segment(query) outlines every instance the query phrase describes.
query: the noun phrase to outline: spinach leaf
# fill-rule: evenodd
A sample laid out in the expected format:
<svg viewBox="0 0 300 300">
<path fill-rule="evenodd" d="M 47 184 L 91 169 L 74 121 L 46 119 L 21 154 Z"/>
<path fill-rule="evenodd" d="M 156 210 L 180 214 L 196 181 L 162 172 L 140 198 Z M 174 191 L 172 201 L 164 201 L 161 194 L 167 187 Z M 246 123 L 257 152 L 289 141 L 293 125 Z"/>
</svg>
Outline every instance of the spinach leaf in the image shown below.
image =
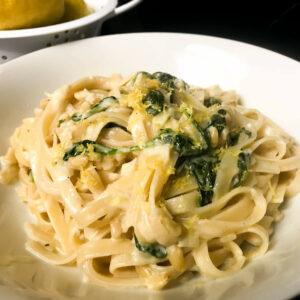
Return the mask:
<svg viewBox="0 0 300 300">
<path fill-rule="evenodd" d="M 31 168 L 29 171 L 29 175 L 28 173 L 30 181 L 33 183 L 35 182 L 32 170 Z"/>
<path fill-rule="evenodd" d="M 145 109 L 147 113 L 152 115 L 154 116 L 163 111 L 164 105 L 164 95 L 158 90 L 151 90 L 142 101 L 146 108 Z"/>
<path fill-rule="evenodd" d="M 222 110 L 219 110 L 217 114 L 212 115 L 210 122 L 206 129 L 207 129 L 211 126 L 215 126 L 219 133 L 224 129 L 227 123 L 226 120 L 225 116 L 224 116 L 226 113 L 226 111 L 222 109 Z M 221 113 L 219 112 L 221 111 Z M 225 111 L 225 114 L 224 113 Z"/>
<path fill-rule="evenodd" d="M 78 121 L 82 120 L 82 115 L 77 115 L 79 114 L 75 113 L 71 116 L 71 119 L 75 122 L 80 122 Z"/>
<path fill-rule="evenodd" d="M 108 147 L 94 141 L 88 140 L 84 140 L 73 144 L 71 148 L 64 153 L 63 160 L 68 161 L 70 157 L 74 157 L 82 154 L 87 153 L 91 150 L 96 153 L 103 155 L 112 155 L 120 153 L 128 153 L 136 151 L 155 146 L 157 142 L 160 143 L 167 144 L 174 147 L 172 148 L 181 156 L 185 155 L 189 156 L 194 155 L 199 155 L 203 152 L 201 148 L 196 148 L 192 139 L 186 135 L 182 133 L 175 133 L 172 129 L 168 128 L 162 130 L 153 140 L 146 143 L 142 146 L 134 146 L 127 148 L 114 148 Z"/>
<path fill-rule="evenodd" d="M 156 72 L 152 74 L 152 79 L 156 79 L 160 81 L 160 84 L 161 88 L 165 89 L 166 91 L 171 92 L 171 101 L 174 94 L 175 90 L 179 89 L 178 88 L 175 81 L 179 79 L 174 76 L 164 72 Z M 177 83 L 182 82 L 183 85 L 185 90 L 189 88 L 189 86 L 185 81 L 181 80 L 180 79 Z"/>
<path fill-rule="evenodd" d="M 152 78 L 159 80 L 161 83 L 161 87 L 169 91 L 174 90 L 176 87 L 174 80 L 177 78 L 167 73 L 161 72 L 156 72 L 152 74 Z"/>
<path fill-rule="evenodd" d="M 177 79 L 176 77 L 170 74 L 163 72 L 156 72 L 152 74 L 149 73 L 144 71 L 139 71 L 141 72 L 137 72 L 131 81 L 131 83 L 135 83 L 136 80 L 139 74 L 142 74 L 150 79 L 155 79 L 159 81 L 160 83 L 160 87 L 167 91 L 172 93 L 171 96 L 172 98 L 174 90 L 175 90 L 179 87 L 177 87 L 175 82 Z M 189 88 L 188 87 L 188 84 L 182 80 L 185 89 Z"/>
<path fill-rule="evenodd" d="M 220 105 L 221 103 L 222 102 L 214 97 L 210 97 L 210 98 L 204 100 L 204 104 L 207 108 L 208 107 L 215 105 Z"/>
<path fill-rule="evenodd" d="M 63 122 L 65 122 L 65 119 L 60 119 L 58 125 L 58 129 L 60 127 Z"/>
<path fill-rule="evenodd" d="M 151 79 L 153 79 L 151 74 L 145 71 L 140 71 L 136 73 L 135 73 L 134 77 L 131 79 L 130 83 L 133 84 L 136 82 L 138 75 L 142 74 L 143 75 Z"/>
<path fill-rule="evenodd" d="M 240 129 L 234 129 L 230 132 L 229 137 L 228 145 L 233 146 L 237 144 L 239 140 L 241 134 L 245 134 L 246 135 L 250 138 L 251 136 L 251 132 L 244 128 L 244 127 Z"/>
<path fill-rule="evenodd" d="M 117 127 L 127 132 L 129 132 L 126 127 L 125 127 L 114 122 L 110 122 L 108 123 L 102 128 L 105 129 Z"/>
<path fill-rule="evenodd" d="M 202 141 L 202 147 L 207 150 L 210 146 L 210 141 L 209 136 L 208 129 L 210 126 L 214 126 L 217 128 L 218 132 L 220 132 L 225 128 L 226 124 L 226 117 L 225 119 L 226 112 L 224 109 L 220 109 L 217 114 L 212 115 L 211 119 L 205 129 L 204 127 L 204 130 L 201 126 L 185 108 L 183 112 L 188 118 L 192 119 L 192 123 L 197 130 L 200 136 L 199 137 Z"/>
<path fill-rule="evenodd" d="M 134 239 L 136 247 L 139 251 L 146 253 L 148 253 L 153 256 L 160 259 L 161 258 L 165 258 L 167 255 L 167 251 L 166 247 L 158 243 L 146 244 L 141 244 L 138 240 L 136 236 L 137 235 L 134 235 Z"/>
<path fill-rule="evenodd" d="M 213 190 L 215 182 L 216 177 L 216 173 L 215 168 L 217 162 L 216 158 L 210 157 L 197 157 L 199 158 L 187 160 L 186 164 L 190 173 L 193 174 L 197 182 L 199 188 L 200 196 L 199 202 L 200 206 L 204 206 L 210 203 L 213 195 Z"/>
<path fill-rule="evenodd" d="M 212 201 L 213 194 L 213 190 L 206 191 L 200 190 L 199 205 L 201 206 L 205 206 L 211 203 Z"/>
<path fill-rule="evenodd" d="M 164 129 L 163 129 L 155 139 L 157 141 L 161 141 L 162 143 L 172 145 L 174 150 L 179 153 L 179 156 L 196 155 L 198 155 L 202 153 L 202 149 L 196 147 L 192 139 L 188 136 L 183 133 L 175 133 L 172 129 L 168 128 Z"/>
<path fill-rule="evenodd" d="M 128 153 L 133 152 L 139 150 L 143 149 L 142 148 L 138 146 L 134 146 L 129 148 L 117 148 L 119 149 L 109 147 L 102 145 L 101 144 L 94 141 L 89 140 L 85 140 L 78 142 L 73 144 L 73 145 L 69 150 L 64 153 L 63 160 L 68 162 L 69 158 L 74 157 L 80 155 L 84 153 L 89 153 L 91 146 L 93 152 L 103 155 L 112 155 L 120 153 Z M 147 146 L 151 146 L 150 144 Z M 148 145 L 144 146 L 145 147 Z"/>
<path fill-rule="evenodd" d="M 169 81 L 175 80 L 176 78 L 176 77 L 167 73 L 163 72 L 159 72 L 161 71 L 157 72 L 156 72 L 152 74 L 152 78 L 159 80 L 161 83 L 165 83 Z"/>
<path fill-rule="evenodd" d="M 239 186 L 244 183 L 247 178 L 248 174 L 248 170 L 251 160 L 251 156 L 249 152 L 246 152 L 244 151 L 240 153 L 238 157 L 237 165 L 239 169 L 239 171 L 238 175 L 234 178 L 233 179 L 233 186 L 234 188 Z"/>
<path fill-rule="evenodd" d="M 106 110 L 111 107 L 119 101 L 113 96 L 109 96 L 101 100 L 95 105 L 90 109 L 85 112 L 85 113 L 81 115 L 73 114 L 72 117 L 71 117 L 74 122 L 77 122 L 81 120 L 86 119 L 91 116 L 97 113 L 99 113 Z"/>
<path fill-rule="evenodd" d="M 203 130 L 199 123 L 193 118 L 192 114 L 191 114 L 186 110 L 188 109 L 184 109 L 183 112 L 186 116 L 188 118 L 192 120 L 192 123 L 193 125 L 196 129 L 199 134 L 199 141 L 200 139 L 202 149 L 205 150 L 209 148 L 210 144 L 210 143 L 207 131 Z"/>
<path fill-rule="evenodd" d="M 209 191 L 213 189 L 215 177 L 217 175 L 213 171 L 214 166 L 212 162 L 199 158 L 201 159 L 192 160 L 188 162 L 188 166 L 194 175 L 198 183 L 200 189 L 205 191 Z"/>
</svg>

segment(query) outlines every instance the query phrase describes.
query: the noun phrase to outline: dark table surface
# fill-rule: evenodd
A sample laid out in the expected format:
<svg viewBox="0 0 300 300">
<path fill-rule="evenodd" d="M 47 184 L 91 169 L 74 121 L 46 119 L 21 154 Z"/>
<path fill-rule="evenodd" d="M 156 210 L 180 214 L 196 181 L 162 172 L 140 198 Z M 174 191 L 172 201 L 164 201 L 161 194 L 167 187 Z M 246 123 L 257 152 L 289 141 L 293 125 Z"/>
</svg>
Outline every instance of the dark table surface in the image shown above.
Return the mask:
<svg viewBox="0 0 300 300">
<path fill-rule="evenodd" d="M 290 57 L 296 60 L 300 61 L 300 1 L 246 1 L 216 1 L 184 0 L 179 1 L 173 0 L 144 0 L 139 6 L 115 18 L 105 22 L 102 29 L 102 35 L 118 33 L 137 32 L 181 32 L 208 35 L 227 38 L 252 44 L 266 48 Z M 121 0 L 120 5 L 129 1 Z"/>
<path fill-rule="evenodd" d="M 300 1 L 248 1 L 216 1 L 184 0 L 180 1 L 170 0 L 144 0 L 139 6 L 115 18 L 106 21 L 103 25 L 101 33 L 103 35 L 120 33 L 139 32 L 175 32 L 199 34 L 221 37 L 231 39 L 248 43 L 272 50 L 294 59 L 300 61 Z M 118 2 L 121 4 L 128 2 L 124 0 Z M 300 299 L 300 296 L 297 297 L 292 300 Z"/>
</svg>

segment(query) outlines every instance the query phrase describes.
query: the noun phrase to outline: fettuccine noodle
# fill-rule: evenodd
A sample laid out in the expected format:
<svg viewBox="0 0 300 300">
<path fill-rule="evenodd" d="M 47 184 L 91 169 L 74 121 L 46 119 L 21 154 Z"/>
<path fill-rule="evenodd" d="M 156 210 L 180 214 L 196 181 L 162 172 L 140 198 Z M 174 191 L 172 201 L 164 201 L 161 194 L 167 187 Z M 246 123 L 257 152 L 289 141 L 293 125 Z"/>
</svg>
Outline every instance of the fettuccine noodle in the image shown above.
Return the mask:
<svg viewBox="0 0 300 300">
<path fill-rule="evenodd" d="M 129 287 L 146 286 L 152 289 L 161 289 L 170 281 L 189 271 L 199 272 L 203 277 L 216 279 L 236 273 L 249 261 L 266 254 L 274 223 L 283 218 L 279 207 L 287 195 L 292 196 L 300 164 L 300 152 L 293 139 L 259 111 L 239 105 L 239 96 L 233 91 L 222 91 L 217 85 L 206 89 L 190 86 L 182 80 L 161 72 L 154 73 L 138 72 L 126 78 L 116 75 L 109 77 L 92 76 L 63 87 L 48 95 L 34 111 L 34 117 L 23 120 L 23 124 L 14 131 L 7 154 L 1 158 L 1 182 L 7 184 L 18 178 L 20 182 L 17 188 L 18 195 L 27 205 L 35 219 L 34 224 L 26 223 L 25 228 L 28 238 L 26 245 L 28 251 L 49 264 L 60 265 L 70 264 L 81 268 L 91 282 L 107 287 Z"/>
</svg>

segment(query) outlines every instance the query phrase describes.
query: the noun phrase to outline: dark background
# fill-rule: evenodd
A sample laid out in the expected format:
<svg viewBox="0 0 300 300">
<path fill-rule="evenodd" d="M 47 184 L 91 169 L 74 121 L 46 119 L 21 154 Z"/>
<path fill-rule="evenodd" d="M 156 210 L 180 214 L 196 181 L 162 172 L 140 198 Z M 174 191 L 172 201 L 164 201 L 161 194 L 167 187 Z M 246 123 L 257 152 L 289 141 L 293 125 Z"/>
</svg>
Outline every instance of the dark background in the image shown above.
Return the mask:
<svg viewBox="0 0 300 300">
<path fill-rule="evenodd" d="M 300 1 L 249 1 L 245 0 L 237 1 L 219 1 L 183 0 L 179 1 L 173 0 L 144 0 L 139 6 L 121 15 L 107 21 L 103 25 L 101 35 L 120 33 L 137 32 L 178 32 L 208 35 L 226 38 L 240 41 L 266 48 L 290 57 L 296 60 L 300 61 Z M 118 2 L 120 5 L 129 1 L 123 0 Z M 300 299 L 299 296 L 292 300 Z"/>
<path fill-rule="evenodd" d="M 285 55 L 300 61 L 300 1 L 254 1 L 249 1 L 245 0 L 237 1 L 219 1 L 183 0 L 179 1 L 173 0 L 144 0 L 139 6 L 123 14 L 105 22 L 102 28 L 102 35 L 118 33 L 137 32 L 178 32 L 191 33 L 215 36 L 241 41 L 263 47 Z M 129 1 L 120 0 L 119 5 Z"/>
</svg>

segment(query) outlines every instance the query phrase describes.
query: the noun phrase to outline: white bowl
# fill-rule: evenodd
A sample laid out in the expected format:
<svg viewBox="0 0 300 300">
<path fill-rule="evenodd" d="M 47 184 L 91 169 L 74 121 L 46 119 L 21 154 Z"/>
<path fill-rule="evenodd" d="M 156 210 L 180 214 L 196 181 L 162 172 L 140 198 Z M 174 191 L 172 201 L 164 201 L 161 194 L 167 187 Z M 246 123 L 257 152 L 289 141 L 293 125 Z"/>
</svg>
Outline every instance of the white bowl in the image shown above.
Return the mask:
<svg viewBox="0 0 300 300">
<path fill-rule="evenodd" d="M 117 7 L 117 0 L 85 0 L 86 3 L 94 12 L 84 17 L 75 20 L 54 25 L 29 29 L 11 30 L 0 30 L 0 64 L 8 61 L 21 55 L 46 47 L 70 41 L 78 40 L 83 38 L 96 36 L 100 31 L 103 22 L 110 18 L 118 15 L 132 8 L 143 0 L 133 0 L 121 6 Z"/>
<path fill-rule="evenodd" d="M 0 154 L 5 153 L 11 135 L 22 119 L 33 115 L 33 110 L 44 97 L 44 92 L 51 92 L 62 85 L 92 74 L 108 75 L 118 72 L 125 76 L 139 70 L 151 72 L 160 71 L 171 73 L 189 83 L 205 87 L 219 83 L 222 89 L 235 89 L 242 97 L 243 101 L 247 107 L 256 108 L 269 117 L 300 141 L 299 94 L 300 63 L 286 57 L 261 48 L 229 40 L 198 35 L 159 33 L 142 33 L 105 36 L 82 40 L 45 49 L 21 57 L 0 66 Z M 272 237 L 269 251 L 262 257 L 249 263 L 238 273 L 230 277 L 214 280 L 201 286 L 197 280 L 156 292 L 143 289 L 115 290 L 92 286 L 82 281 L 82 272 L 74 267 L 45 265 L 23 249 L 26 238 L 22 225 L 28 218 L 28 208 L 19 200 L 12 187 L 0 185 L 0 299 L 10 300 L 39 299 L 44 296 L 54 300 L 62 299 L 75 300 L 121 299 L 140 300 L 201 300 L 205 299 L 256 300 L 283 300 L 300 293 L 300 198 L 289 199 L 282 210 L 284 217 L 275 229 L 275 233 Z M 8 286 L 1 286 L 1 279 L 19 289 L 19 295 L 14 294 Z"/>
</svg>

